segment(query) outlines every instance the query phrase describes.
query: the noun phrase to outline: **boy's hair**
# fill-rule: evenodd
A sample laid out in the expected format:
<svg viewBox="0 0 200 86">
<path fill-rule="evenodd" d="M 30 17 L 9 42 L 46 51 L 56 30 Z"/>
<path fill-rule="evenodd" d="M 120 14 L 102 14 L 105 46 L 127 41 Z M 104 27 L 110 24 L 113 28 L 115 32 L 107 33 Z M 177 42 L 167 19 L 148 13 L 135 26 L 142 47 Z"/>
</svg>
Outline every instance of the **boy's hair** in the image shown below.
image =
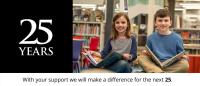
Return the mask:
<svg viewBox="0 0 200 86">
<path fill-rule="evenodd" d="M 154 20 L 155 22 L 157 17 L 161 17 L 161 18 L 169 16 L 170 18 L 170 20 L 172 20 L 171 17 L 172 19 L 171 14 L 168 9 L 161 9 L 157 11 L 154 16 Z"/>
<path fill-rule="evenodd" d="M 125 35 L 128 39 L 129 38 L 131 37 L 131 25 L 128 15 L 122 12 L 119 13 L 118 13 L 113 17 L 112 24 L 112 28 L 111 39 L 116 39 L 118 35 L 118 34 L 115 28 L 115 21 L 119 18 L 123 16 L 127 21 L 127 27 Z"/>
</svg>

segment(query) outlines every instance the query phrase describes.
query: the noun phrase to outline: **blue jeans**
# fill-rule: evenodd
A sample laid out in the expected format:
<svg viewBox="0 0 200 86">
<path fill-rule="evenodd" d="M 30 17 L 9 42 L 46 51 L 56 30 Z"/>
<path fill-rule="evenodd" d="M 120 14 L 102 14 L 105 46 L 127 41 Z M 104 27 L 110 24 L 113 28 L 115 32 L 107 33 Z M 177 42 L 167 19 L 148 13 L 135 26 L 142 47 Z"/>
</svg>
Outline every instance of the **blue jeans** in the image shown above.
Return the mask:
<svg viewBox="0 0 200 86">
<path fill-rule="evenodd" d="M 131 73 L 132 71 L 131 65 L 126 61 L 124 60 L 120 60 L 107 67 L 105 68 L 108 69 L 114 72 L 119 73 Z"/>
<path fill-rule="evenodd" d="M 114 52 L 112 52 L 104 58 L 103 61 L 102 61 L 96 65 L 97 69 L 99 67 L 100 68 L 104 68 L 112 71 L 118 73 L 131 73 L 132 72 L 132 68 L 128 61 L 122 60 L 122 58 L 123 58 L 121 54 Z"/>
</svg>

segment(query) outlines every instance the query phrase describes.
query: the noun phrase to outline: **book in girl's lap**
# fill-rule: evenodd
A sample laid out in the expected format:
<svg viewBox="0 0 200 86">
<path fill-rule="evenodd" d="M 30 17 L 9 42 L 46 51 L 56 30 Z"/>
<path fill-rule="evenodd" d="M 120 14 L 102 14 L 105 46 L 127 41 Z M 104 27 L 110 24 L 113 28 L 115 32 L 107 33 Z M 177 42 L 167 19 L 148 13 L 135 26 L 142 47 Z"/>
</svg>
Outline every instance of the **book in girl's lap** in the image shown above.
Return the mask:
<svg viewBox="0 0 200 86">
<path fill-rule="evenodd" d="M 87 51 L 86 52 L 82 52 L 82 53 L 85 57 L 89 59 L 90 63 L 94 66 L 100 68 L 105 68 L 110 66 L 116 62 L 120 60 L 122 60 L 122 55 L 116 52 L 111 52 L 103 59 L 102 59 L 99 57 L 93 54 L 93 56 L 91 52 Z"/>
</svg>

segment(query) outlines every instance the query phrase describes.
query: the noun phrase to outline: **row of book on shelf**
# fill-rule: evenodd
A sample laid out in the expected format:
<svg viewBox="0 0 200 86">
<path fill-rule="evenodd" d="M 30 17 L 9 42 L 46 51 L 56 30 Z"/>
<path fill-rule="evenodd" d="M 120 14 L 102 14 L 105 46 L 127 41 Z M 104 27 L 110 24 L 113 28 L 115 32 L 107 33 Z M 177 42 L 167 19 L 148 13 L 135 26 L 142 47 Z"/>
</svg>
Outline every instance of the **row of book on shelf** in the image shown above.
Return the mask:
<svg viewBox="0 0 200 86">
<path fill-rule="evenodd" d="M 90 49 L 95 51 L 96 50 L 100 47 L 97 46 L 100 46 L 100 38 L 97 36 L 73 36 L 74 39 L 82 39 L 83 41 L 83 45 L 82 43 L 83 48 L 90 48 Z"/>
<path fill-rule="evenodd" d="M 185 44 L 200 44 L 200 30 L 177 30 L 176 33 L 178 33 L 182 38 Z"/>
<path fill-rule="evenodd" d="M 77 24 L 79 23 L 75 24 L 77 23 L 73 24 L 73 34 L 80 35 L 85 35 L 98 36 L 100 33 L 100 25 L 98 24 L 80 24 L 82 23 Z"/>
<path fill-rule="evenodd" d="M 200 49 L 185 49 L 185 53 L 187 54 L 200 55 Z"/>
<path fill-rule="evenodd" d="M 200 32 L 196 31 L 197 32 L 185 31 L 180 31 L 182 32 L 178 32 L 176 33 L 180 34 L 183 39 L 200 39 Z"/>
</svg>

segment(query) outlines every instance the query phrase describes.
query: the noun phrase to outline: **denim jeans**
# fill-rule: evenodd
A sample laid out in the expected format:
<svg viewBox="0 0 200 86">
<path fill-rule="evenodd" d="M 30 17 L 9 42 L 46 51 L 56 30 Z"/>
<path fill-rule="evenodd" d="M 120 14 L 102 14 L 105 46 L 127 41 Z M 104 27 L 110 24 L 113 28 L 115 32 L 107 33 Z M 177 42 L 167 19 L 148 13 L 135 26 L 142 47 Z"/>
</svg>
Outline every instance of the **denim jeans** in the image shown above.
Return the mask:
<svg viewBox="0 0 200 86">
<path fill-rule="evenodd" d="M 98 65 L 97 63 L 97 67 L 101 67 L 102 69 L 102 67 L 106 69 L 108 69 L 114 72 L 119 73 L 128 73 L 132 72 L 132 68 L 128 61 L 122 60 L 122 55 L 118 53 L 114 52 L 112 52 L 107 56 L 105 57 L 103 61 L 101 61 Z"/>
<path fill-rule="evenodd" d="M 131 73 L 132 71 L 131 65 L 126 61 L 124 60 L 120 60 L 111 65 L 107 67 L 105 67 L 105 68 L 117 73 Z"/>
</svg>

